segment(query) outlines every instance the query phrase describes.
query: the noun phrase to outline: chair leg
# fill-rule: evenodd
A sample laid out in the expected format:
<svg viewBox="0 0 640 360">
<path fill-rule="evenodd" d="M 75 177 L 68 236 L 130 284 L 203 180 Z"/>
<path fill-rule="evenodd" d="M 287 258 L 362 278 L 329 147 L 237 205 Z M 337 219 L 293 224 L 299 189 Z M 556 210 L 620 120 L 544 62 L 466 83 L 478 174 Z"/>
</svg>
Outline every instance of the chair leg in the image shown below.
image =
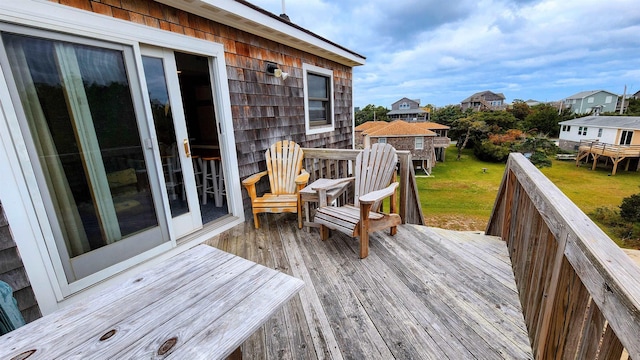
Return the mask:
<svg viewBox="0 0 640 360">
<path fill-rule="evenodd" d="M 360 258 L 363 259 L 367 257 L 368 256 L 369 248 L 369 232 L 365 232 L 360 234 Z"/>
<path fill-rule="evenodd" d="M 320 228 L 320 237 L 322 240 L 326 240 L 329 238 L 330 230 L 329 228 L 324 225 L 321 225 Z"/>
<path fill-rule="evenodd" d="M 255 229 L 259 229 L 260 226 L 258 218 L 258 214 L 256 213 L 253 214 L 254 219 L 254 223 Z"/>
<path fill-rule="evenodd" d="M 397 233 L 397 226 L 394 226 L 390 228 L 390 235 L 393 236 Z"/>
</svg>

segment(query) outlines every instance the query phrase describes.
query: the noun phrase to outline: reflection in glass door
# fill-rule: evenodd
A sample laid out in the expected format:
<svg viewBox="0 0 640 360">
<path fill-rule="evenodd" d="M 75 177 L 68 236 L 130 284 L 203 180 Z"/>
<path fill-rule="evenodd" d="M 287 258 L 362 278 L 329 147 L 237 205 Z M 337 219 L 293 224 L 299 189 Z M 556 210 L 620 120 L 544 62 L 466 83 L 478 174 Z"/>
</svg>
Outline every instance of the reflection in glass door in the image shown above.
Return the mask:
<svg viewBox="0 0 640 360">
<path fill-rule="evenodd" d="M 165 224 L 158 212 L 157 181 L 151 181 L 149 174 L 155 171 L 155 165 L 149 162 L 153 152 L 147 147 L 143 147 L 141 139 L 150 137 L 138 123 L 139 114 L 132 97 L 137 93 L 129 79 L 135 72 L 133 65 L 133 52 L 129 47 L 76 39 L 72 42 L 39 37 L 5 33 L 1 37 L 23 112 L 23 128 L 30 152 L 38 180 L 68 283 L 78 280 L 169 241 Z"/>
<path fill-rule="evenodd" d="M 172 52 L 160 49 L 144 47 L 142 59 L 149 96 L 151 110 L 153 115 L 160 155 L 160 163 L 162 167 L 173 225 L 173 231 L 176 239 L 202 227 L 198 197 L 198 191 L 202 189 L 200 179 L 194 175 L 194 168 L 198 168 L 197 159 L 192 158 L 188 135 L 180 95 L 175 62 Z"/>
</svg>

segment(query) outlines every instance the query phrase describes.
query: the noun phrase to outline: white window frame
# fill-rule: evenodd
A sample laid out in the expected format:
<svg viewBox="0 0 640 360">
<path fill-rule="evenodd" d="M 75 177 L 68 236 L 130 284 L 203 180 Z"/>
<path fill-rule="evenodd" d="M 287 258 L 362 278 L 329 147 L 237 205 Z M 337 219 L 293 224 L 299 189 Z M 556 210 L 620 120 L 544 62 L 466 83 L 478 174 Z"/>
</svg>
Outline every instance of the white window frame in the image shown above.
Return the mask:
<svg viewBox="0 0 640 360">
<path fill-rule="evenodd" d="M 415 137 L 414 144 L 414 149 L 419 150 L 425 149 L 424 148 L 424 137 Z"/>
<path fill-rule="evenodd" d="M 335 128 L 334 101 L 335 103 L 334 91 L 333 71 L 328 69 L 304 63 L 302 64 L 303 72 L 304 105 L 305 115 L 305 125 L 306 135 L 317 134 L 333 131 Z M 326 125 L 318 126 L 311 126 L 310 122 L 309 109 L 308 105 L 309 101 L 307 78 L 308 73 L 329 77 L 329 95 L 330 107 L 329 114 L 330 120 Z"/>
<path fill-rule="evenodd" d="M 597 138 L 602 137 L 603 131 L 603 129 L 601 128 L 598 129 L 598 133 L 597 137 L 599 137 Z"/>
<path fill-rule="evenodd" d="M 594 99 L 595 101 L 594 97 L 590 97 L 588 98 L 587 99 L 587 103 L 590 103 L 588 104 L 594 103 Z"/>
<path fill-rule="evenodd" d="M 244 214 L 239 181 L 227 181 L 227 191 L 230 211 L 235 218 L 212 231 L 196 235 L 179 243 L 170 250 L 157 248 L 149 251 L 143 255 L 149 261 L 142 263 L 142 255 L 136 256 L 104 270 L 100 277 L 67 285 L 46 213 L 33 168 L 30 162 L 14 105 L 5 80 L 4 69 L 0 69 L 0 144 L 0 148 L 17 150 L 7 152 L 0 156 L 0 168 L 3 173 L 14 174 L 15 182 L 5 181 L 0 190 L 0 197 L 4 202 L 4 209 L 20 252 L 30 254 L 23 257 L 25 268 L 43 315 L 49 314 L 73 298 L 84 298 L 136 274 L 165 259 L 187 250 L 191 247 L 244 221 Z M 221 139 L 220 149 L 225 159 L 225 175 L 232 179 L 239 179 L 231 107 L 223 45 L 122 20 L 50 2 L 16 1 L 3 3 L 0 22 L 22 26 L 29 26 L 54 33 L 68 34 L 101 41 L 107 41 L 132 47 L 138 74 L 143 74 L 140 48 L 143 44 L 205 56 L 211 59 L 212 85 L 216 99 Z M 146 109 L 146 83 L 140 75 L 138 78 Z M 146 123 L 154 137 L 155 131 L 151 123 Z M 148 112 L 147 119 L 153 118 Z"/>
<path fill-rule="evenodd" d="M 385 137 L 380 137 L 377 139 L 377 143 L 387 143 L 387 138 Z"/>
<path fill-rule="evenodd" d="M 605 104 L 606 103 L 608 104 L 612 102 L 612 96 L 610 95 L 608 96 L 606 96 L 605 100 Z"/>
</svg>

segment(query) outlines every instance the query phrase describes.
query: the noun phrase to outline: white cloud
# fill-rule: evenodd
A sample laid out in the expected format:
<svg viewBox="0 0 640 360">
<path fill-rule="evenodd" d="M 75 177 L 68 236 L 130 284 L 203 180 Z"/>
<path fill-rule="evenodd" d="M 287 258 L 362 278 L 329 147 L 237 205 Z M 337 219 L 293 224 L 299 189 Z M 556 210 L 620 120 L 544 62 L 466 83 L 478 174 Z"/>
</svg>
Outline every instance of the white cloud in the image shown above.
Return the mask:
<svg viewBox="0 0 640 360">
<path fill-rule="evenodd" d="M 367 65 L 354 69 L 354 106 L 364 106 L 368 104 L 387 106 L 401 97 L 418 98 L 425 104 L 445 105 L 459 101 L 477 91 L 488 90 L 504 93 L 508 100 L 516 98 L 525 99 L 558 100 L 580 91 L 602 88 L 614 92 L 622 92 L 624 84 L 640 86 L 640 9 L 635 0 L 520 0 L 443 1 L 437 0 L 372 0 L 364 2 L 357 0 L 306 0 L 286 3 L 287 13 L 293 22 L 367 57 Z M 249 0 L 255 4 L 278 15 L 281 11 L 281 0 Z"/>
</svg>

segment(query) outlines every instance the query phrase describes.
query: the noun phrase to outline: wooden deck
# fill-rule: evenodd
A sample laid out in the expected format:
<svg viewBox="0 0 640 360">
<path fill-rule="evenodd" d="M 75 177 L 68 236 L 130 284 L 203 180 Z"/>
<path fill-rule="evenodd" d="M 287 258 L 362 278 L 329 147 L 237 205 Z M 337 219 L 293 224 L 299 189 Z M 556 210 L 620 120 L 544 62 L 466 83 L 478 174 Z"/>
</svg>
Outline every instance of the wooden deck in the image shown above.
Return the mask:
<svg viewBox="0 0 640 360">
<path fill-rule="evenodd" d="M 401 225 L 395 238 L 388 236 L 387 232 L 376 232 L 371 238 L 369 258 L 359 259 L 358 241 L 336 232 L 324 243 L 315 228 L 309 232 L 298 230 L 295 215 L 287 214 L 261 215 L 262 227 L 256 231 L 250 221 L 210 240 L 211 245 L 302 279 L 306 282 L 304 289 L 241 347 L 245 359 L 504 359 L 528 359 L 533 358 L 507 250 L 505 243 L 497 238 L 468 232 L 457 232 L 416 225 Z"/>
</svg>

